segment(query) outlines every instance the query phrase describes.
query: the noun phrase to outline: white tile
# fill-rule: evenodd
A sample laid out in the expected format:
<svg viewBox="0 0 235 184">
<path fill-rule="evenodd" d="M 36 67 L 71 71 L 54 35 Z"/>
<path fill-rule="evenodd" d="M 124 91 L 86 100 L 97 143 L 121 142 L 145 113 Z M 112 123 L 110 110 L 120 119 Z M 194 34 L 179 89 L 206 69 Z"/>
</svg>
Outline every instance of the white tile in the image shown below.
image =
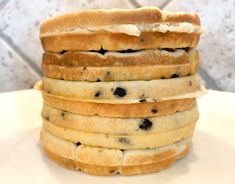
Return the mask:
<svg viewBox="0 0 235 184">
<path fill-rule="evenodd" d="M 3 8 L 5 5 L 6 4 L 7 4 L 9 0 L 0 0 L 0 11 L 2 7 Z"/>
<path fill-rule="evenodd" d="M 207 31 L 202 37 L 199 45 L 201 52 L 201 65 L 214 80 L 221 89 L 235 92 L 235 41 L 235 0 L 190 0 L 186 1 L 182 0 L 175 0 L 170 3 L 166 8 L 167 10 L 178 11 L 194 11 L 198 12 L 201 18 L 202 25 L 206 27 Z"/>
<path fill-rule="evenodd" d="M 29 66 L 29 65 L 22 60 L 1 38 L 0 40 L 0 88 L 0 92 L 16 90 L 30 88 L 34 87 L 33 86 L 40 78 Z"/>
<path fill-rule="evenodd" d="M 15 0 L 11 0 L 0 13 L 0 31 L 12 39 L 13 43 L 18 47 L 30 58 L 40 67 L 41 57 L 42 51 L 39 39 L 39 26 L 42 21 L 50 17 L 68 12 L 75 12 L 79 11 L 83 9 L 96 8 L 131 8 L 131 4 L 127 1 L 123 0 L 122 1 L 116 0 L 109 1 L 97 0 L 86 0 L 82 1 L 74 0 L 37 0 L 20 0 L 22 1 Z"/>
<path fill-rule="evenodd" d="M 136 3 L 137 1 L 139 5 L 144 6 L 155 6 L 160 7 L 166 3 L 170 2 L 170 0 L 136 0 Z"/>
</svg>

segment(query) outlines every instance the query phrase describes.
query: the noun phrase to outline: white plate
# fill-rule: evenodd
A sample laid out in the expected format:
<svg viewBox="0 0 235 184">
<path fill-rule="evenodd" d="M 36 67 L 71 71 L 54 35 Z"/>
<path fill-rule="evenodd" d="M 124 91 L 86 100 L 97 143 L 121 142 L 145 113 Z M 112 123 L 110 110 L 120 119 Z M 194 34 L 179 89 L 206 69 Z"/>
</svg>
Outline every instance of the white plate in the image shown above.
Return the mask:
<svg viewBox="0 0 235 184">
<path fill-rule="evenodd" d="M 203 183 L 219 184 L 223 183 L 226 184 L 235 184 L 235 94 L 215 91 L 211 91 L 205 96 L 198 100 L 201 115 L 194 134 L 193 145 L 191 150 L 187 157 L 178 161 L 171 167 L 158 173 L 126 177 L 118 175 L 111 177 L 104 177 L 88 175 L 81 172 L 64 169 L 48 159 L 42 152 L 42 148 L 39 141 L 39 134 L 41 123 L 40 114 L 42 103 L 40 93 L 33 90 L 7 93 L 0 94 L 0 184 L 38 184 L 51 184 L 64 183 L 68 184 L 77 183 L 84 183 L 95 184 L 100 183 L 104 184 L 127 183 L 157 183 L 162 184 L 167 183 L 171 184 L 176 183 L 181 184 L 188 183 L 193 183 L 198 184 Z"/>
</svg>

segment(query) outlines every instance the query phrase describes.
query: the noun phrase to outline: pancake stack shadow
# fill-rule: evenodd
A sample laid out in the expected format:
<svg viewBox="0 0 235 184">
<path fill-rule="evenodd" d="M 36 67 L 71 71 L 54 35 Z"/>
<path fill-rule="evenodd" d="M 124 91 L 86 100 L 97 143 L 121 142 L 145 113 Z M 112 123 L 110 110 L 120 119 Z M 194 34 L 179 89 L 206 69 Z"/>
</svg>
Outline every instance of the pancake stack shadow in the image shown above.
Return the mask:
<svg viewBox="0 0 235 184">
<path fill-rule="evenodd" d="M 64 15 L 46 21 L 41 25 L 40 37 L 44 51 L 42 62 L 42 67 L 44 76 L 40 87 L 44 101 L 42 113 L 43 126 L 41 132 L 41 140 L 46 154 L 53 160 L 65 167 L 97 175 L 113 175 L 117 173 L 124 175 L 130 175 L 156 172 L 166 168 L 180 158 L 184 157 L 189 152 L 194 128 L 199 115 L 197 107 L 196 98 L 202 95 L 204 90 L 196 73 L 199 62 L 199 54 L 196 48 L 203 29 L 200 25 L 200 21 L 196 13 L 179 13 L 165 12 L 152 7 L 131 10 L 118 9 L 108 10 L 93 10 Z"/>
</svg>

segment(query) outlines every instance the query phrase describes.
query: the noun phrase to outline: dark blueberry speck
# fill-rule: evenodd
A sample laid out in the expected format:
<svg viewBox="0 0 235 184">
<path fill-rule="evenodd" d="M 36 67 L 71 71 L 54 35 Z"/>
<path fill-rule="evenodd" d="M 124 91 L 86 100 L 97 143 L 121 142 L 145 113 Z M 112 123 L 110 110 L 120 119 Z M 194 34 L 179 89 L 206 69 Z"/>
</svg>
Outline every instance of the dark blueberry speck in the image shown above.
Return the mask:
<svg viewBox="0 0 235 184">
<path fill-rule="evenodd" d="M 49 120 L 49 116 L 46 116 L 45 118 L 48 122 Z"/>
<path fill-rule="evenodd" d="M 174 74 L 170 77 L 173 78 L 178 78 L 180 76 L 178 74 Z"/>
<path fill-rule="evenodd" d="M 120 87 L 117 87 L 114 92 L 113 94 L 118 97 L 124 97 L 126 94 L 126 90 Z"/>
<path fill-rule="evenodd" d="M 97 82 L 100 82 L 101 80 L 99 78 L 95 81 Z"/>
<path fill-rule="evenodd" d="M 140 99 L 139 102 L 141 103 L 143 103 L 148 102 L 144 99 Z"/>
<path fill-rule="evenodd" d="M 99 92 L 100 91 L 96 92 L 94 96 L 97 97 L 98 97 L 102 94 Z"/>
<path fill-rule="evenodd" d="M 66 50 L 63 50 L 59 53 L 62 54 L 63 54 L 67 52 Z"/>
<path fill-rule="evenodd" d="M 152 109 L 152 111 L 151 109 L 152 113 L 157 113 L 159 111 L 156 109 Z"/>
<path fill-rule="evenodd" d="M 140 122 L 139 127 L 141 130 L 145 130 L 145 131 L 150 129 L 152 126 L 152 122 L 148 119 L 144 119 Z"/>
<path fill-rule="evenodd" d="M 66 114 L 66 112 L 65 111 L 61 111 L 61 115 L 64 119 L 64 117 Z"/>
<path fill-rule="evenodd" d="M 77 142 L 76 145 L 77 146 L 78 146 L 82 144 L 79 142 Z"/>
<path fill-rule="evenodd" d="M 125 144 L 129 144 L 130 142 L 126 137 L 122 137 L 118 139 L 119 142 Z"/>
</svg>

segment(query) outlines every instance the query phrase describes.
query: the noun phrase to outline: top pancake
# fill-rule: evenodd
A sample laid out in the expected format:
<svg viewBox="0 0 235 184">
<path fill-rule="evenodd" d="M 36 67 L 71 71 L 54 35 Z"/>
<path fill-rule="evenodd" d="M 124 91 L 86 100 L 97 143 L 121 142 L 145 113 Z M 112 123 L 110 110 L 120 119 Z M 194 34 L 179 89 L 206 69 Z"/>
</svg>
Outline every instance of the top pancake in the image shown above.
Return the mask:
<svg viewBox="0 0 235 184">
<path fill-rule="evenodd" d="M 66 50 L 99 50 L 102 48 L 106 50 L 123 50 L 132 49 L 136 50 L 140 49 L 157 48 L 173 48 L 196 47 L 200 36 L 203 30 L 200 26 L 200 21 L 198 15 L 194 13 L 177 13 L 162 11 L 154 7 L 144 7 L 146 8 L 132 9 L 90 10 L 77 13 L 72 13 L 50 19 L 46 21 L 41 25 L 40 32 L 40 36 L 44 50 L 48 51 L 59 52 Z"/>
<path fill-rule="evenodd" d="M 145 8 L 131 9 L 116 9 L 106 10 L 102 9 L 98 10 L 94 10 L 82 11 L 78 13 L 72 13 L 59 16 L 50 19 L 46 21 L 42 24 L 40 29 L 41 33 L 56 31 L 62 28 L 66 29 L 68 26 L 72 28 L 80 27 L 80 26 L 84 27 L 95 26 L 101 26 L 113 24 L 148 24 L 160 22 L 184 22 L 191 23 L 196 25 L 200 25 L 200 21 L 198 15 L 195 13 L 186 13 L 182 12 L 178 13 L 163 11 L 155 7 L 143 7 Z M 62 24 L 62 22 L 66 22 L 66 24 Z"/>
</svg>

